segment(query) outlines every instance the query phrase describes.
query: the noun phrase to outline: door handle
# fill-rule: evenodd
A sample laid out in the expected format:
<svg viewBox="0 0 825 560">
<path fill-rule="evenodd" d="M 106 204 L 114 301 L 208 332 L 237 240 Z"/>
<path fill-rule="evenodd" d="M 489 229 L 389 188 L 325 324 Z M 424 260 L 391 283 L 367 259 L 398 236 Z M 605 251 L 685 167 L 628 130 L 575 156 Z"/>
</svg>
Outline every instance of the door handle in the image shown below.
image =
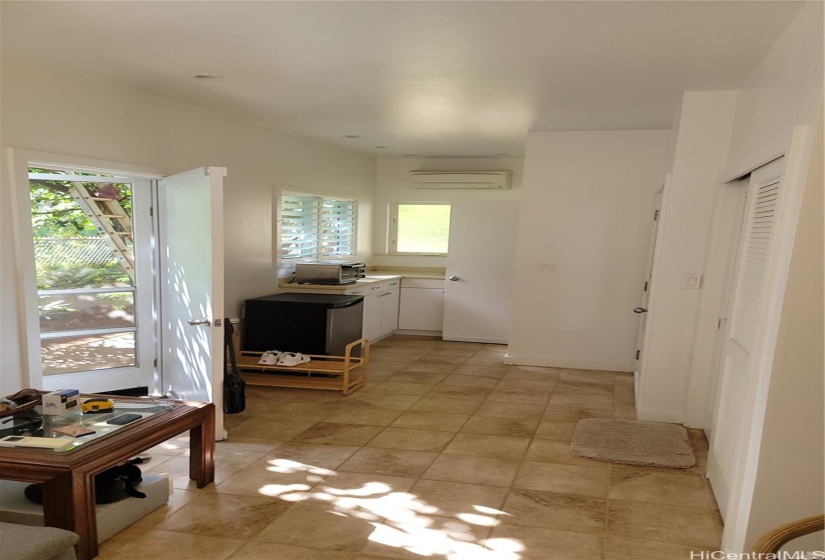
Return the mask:
<svg viewBox="0 0 825 560">
<path fill-rule="evenodd" d="M 460 277 L 455 275 L 453 275 L 448 277 L 448 280 L 453 282 L 461 280 L 460 279 Z"/>
<path fill-rule="evenodd" d="M 649 310 L 648 309 L 641 307 L 637 307 L 633 309 L 633 311 L 634 313 L 639 314 L 645 313 Z"/>
<path fill-rule="evenodd" d="M 192 319 L 187 321 L 188 324 L 193 326 L 200 325 L 205 325 L 210 326 L 212 322 L 208 319 L 202 319 L 200 320 Z"/>
</svg>

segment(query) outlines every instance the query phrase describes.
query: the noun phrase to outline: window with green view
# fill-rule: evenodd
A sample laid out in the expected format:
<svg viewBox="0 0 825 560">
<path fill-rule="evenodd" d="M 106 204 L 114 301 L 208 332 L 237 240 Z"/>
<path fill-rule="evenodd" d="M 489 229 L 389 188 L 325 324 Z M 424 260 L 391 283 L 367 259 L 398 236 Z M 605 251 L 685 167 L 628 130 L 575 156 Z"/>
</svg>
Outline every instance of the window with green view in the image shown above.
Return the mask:
<svg viewBox="0 0 825 560">
<path fill-rule="evenodd" d="M 448 250 L 451 206 L 448 204 L 418 203 L 400 203 L 395 205 L 393 217 L 393 228 L 391 240 L 392 252 L 397 253 L 424 254 L 446 254 Z"/>
</svg>

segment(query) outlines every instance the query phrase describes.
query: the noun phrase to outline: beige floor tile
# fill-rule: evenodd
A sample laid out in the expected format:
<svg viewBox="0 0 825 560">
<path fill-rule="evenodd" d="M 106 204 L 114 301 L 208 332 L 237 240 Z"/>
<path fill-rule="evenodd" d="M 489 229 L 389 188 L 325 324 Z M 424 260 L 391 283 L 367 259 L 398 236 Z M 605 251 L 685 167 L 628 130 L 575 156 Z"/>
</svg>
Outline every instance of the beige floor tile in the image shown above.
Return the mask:
<svg viewBox="0 0 825 560">
<path fill-rule="evenodd" d="M 444 385 L 443 383 L 433 388 L 428 394 L 428 396 L 445 398 L 464 399 L 476 399 L 479 397 L 485 397 L 489 395 L 491 389 L 483 387 L 469 387 Z"/>
<path fill-rule="evenodd" d="M 253 438 L 245 439 L 232 437 L 230 434 L 231 439 L 217 442 L 215 448 L 215 459 L 249 463 L 261 458 L 281 444 L 283 442 Z"/>
<path fill-rule="evenodd" d="M 466 364 L 455 370 L 454 374 L 480 376 L 496 378 L 500 378 L 504 377 L 508 370 L 509 366 L 503 366 L 466 365 Z"/>
<path fill-rule="evenodd" d="M 199 534 L 195 535 L 161 530 L 152 530 L 142 534 L 135 539 L 122 543 L 105 543 L 101 549 L 101 553 L 97 558 L 101 560 L 157 560 L 161 559 L 196 560 L 225 560 L 244 545 L 245 541 L 240 539 L 235 539 Z"/>
<path fill-rule="evenodd" d="M 306 465 L 300 462 L 286 459 L 270 459 L 261 460 L 245 466 L 215 485 L 215 492 L 222 494 L 229 494 L 253 496 L 265 496 L 292 502 L 303 500 L 306 492 L 330 474 L 331 470 L 316 466 Z"/>
<path fill-rule="evenodd" d="M 463 414 L 467 415 L 471 414 L 480 406 L 484 399 L 483 397 L 477 397 L 473 399 L 455 399 L 439 397 L 434 397 L 427 395 L 415 403 L 409 410 L 412 411 Z"/>
<path fill-rule="evenodd" d="M 558 381 L 561 370 L 556 368 L 541 367 L 535 366 L 511 366 L 507 372 L 506 377 L 510 378 L 538 380 L 543 381 Z"/>
<path fill-rule="evenodd" d="M 391 359 L 398 358 L 404 359 L 411 358 L 417 359 L 428 353 L 429 349 L 422 348 L 386 347 L 382 347 L 374 345 L 371 349 L 371 357 L 376 358 L 387 358 Z"/>
<path fill-rule="evenodd" d="M 340 466 L 338 470 L 345 472 L 355 472 L 369 474 L 376 474 L 388 476 L 413 477 L 421 477 L 438 455 L 437 453 L 389 449 L 365 448 L 357 452 L 353 456 Z"/>
<path fill-rule="evenodd" d="M 541 416 L 545 409 L 545 405 L 536 404 L 514 403 L 494 401 L 486 400 L 476 411 L 476 415 L 481 416 L 501 417 L 526 419 L 531 418 L 537 418 Z"/>
<path fill-rule="evenodd" d="M 375 555 L 381 558 L 389 558 L 407 560 L 420 560 L 427 558 L 434 560 L 446 560 L 452 558 L 480 558 L 486 551 L 483 544 L 491 528 L 473 524 L 454 518 L 446 518 L 427 515 L 408 518 L 400 521 L 386 520 L 383 525 L 377 527 L 368 544 L 363 550 L 364 554 Z"/>
<path fill-rule="evenodd" d="M 552 406 L 571 407 L 612 409 L 613 403 L 613 396 L 589 395 L 555 392 L 548 403 Z"/>
<path fill-rule="evenodd" d="M 404 372 L 428 373 L 441 374 L 450 374 L 458 368 L 457 364 L 425 362 L 418 361 L 404 367 L 401 371 Z"/>
<path fill-rule="evenodd" d="M 377 369 L 370 367 L 368 375 L 368 381 L 382 381 L 386 380 L 396 374 L 398 372 L 393 371 Z"/>
<path fill-rule="evenodd" d="M 482 343 L 469 342 L 459 341 L 449 341 L 441 340 L 436 343 L 436 349 L 466 349 L 470 350 L 477 351 L 484 349 L 486 345 Z"/>
<path fill-rule="evenodd" d="M 546 409 L 543 416 L 544 420 L 575 423 L 581 420 L 591 418 L 610 418 L 613 410 L 609 408 L 605 409 L 582 407 L 569 407 L 555 406 L 551 403 Z"/>
<path fill-rule="evenodd" d="M 504 523 L 526 526 L 552 528 L 556 530 L 602 534 L 606 526 L 606 500 L 571 494 L 556 493 L 536 490 L 512 490 L 508 496 L 503 507 L 504 514 L 497 518 Z"/>
<path fill-rule="evenodd" d="M 348 499 L 359 499 L 366 500 L 376 503 L 380 501 L 390 501 L 401 494 L 405 494 L 416 484 L 416 479 L 412 478 L 388 476 L 373 474 L 342 472 L 334 472 L 327 477 L 313 489 L 308 498 L 312 501 L 321 501 L 334 504 L 339 501 L 344 502 Z M 366 502 L 365 509 L 371 509 Z"/>
<path fill-rule="evenodd" d="M 700 558 L 702 552 L 710 553 L 717 549 L 713 548 L 648 539 L 636 540 L 612 536 L 608 536 L 605 548 L 605 560 L 652 560 Z M 708 553 L 704 558 L 713 558 Z"/>
<path fill-rule="evenodd" d="M 597 384 L 578 381 L 559 381 L 555 388 L 556 393 L 564 393 L 586 395 L 596 395 L 609 397 L 614 395 L 615 387 L 611 385 Z"/>
<path fill-rule="evenodd" d="M 407 411 L 400 416 L 392 423 L 391 427 L 408 428 L 453 432 L 457 432 L 464 424 L 469 419 L 469 415 L 425 412 L 413 411 Z"/>
<path fill-rule="evenodd" d="M 314 548 L 350 551 L 356 552 L 364 548 L 375 529 L 374 524 L 379 524 L 383 519 L 361 511 L 351 511 L 345 507 L 337 509 L 329 504 L 299 503 L 294 505 L 260 533 L 255 539 L 290 545 L 299 546 L 311 543 Z"/>
<path fill-rule="evenodd" d="M 423 364 L 446 364 L 458 366 L 465 362 L 468 359 L 469 355 L 453 354 L 435 354 L 431 351 L 424 356 L 418 359 L 416 363 Z"/>
<path fill-rule="evenodd" d="M 467 455 L 508 459 L 521 459 L 529 445 L 530 437 L 520 437 L 485 435 L 469 433 L 458 433 L 445 449 L 444 453 L 450 454 Z"/>
<path fill-rule="evenodd" d="M 556 385 L 556 381 L 550 380 L 542 380 L 522 379 L 510 377 L 506 377 L 501 379 L 496 387 L 497 390 L 508 390 L 534 392 L 551 393 Z"/>
<path fill-rule="evenodd" d="M 508 491 L 507 488 L 483 485 L 420 479 L 410 491 L 423 504 L 422 513 L 431 514 L 438 516 L 457 516 L 483 524 L 494 525 L 494 518 L 501 510 Z"/>
<path fill-rule="evenodd" d="M 442 383 L 442 385 L 469 387 L 477 387 L 492 388 L 496 386 L 498 382 L 497 379 L 487 377 L 460 375 L 454 374 L 447 377 Z"/>
<path fill-rule="evenodd" d="M 453 438 L 454 433 L 438 431 L 388 427 L 366 445 L 368 447 L 407 450 L 431 452 L 441 452 Z"/>
<path fill-rule="evenodd" d="M 294 442 L 290 442 L 280 446 L 263 458 L 271 464 L 280 464 L 287 461 L 299 463 L 309 467 L 316 467 L 324 469 L 335 469 L 358 450 L 359 446 L 353 446 Z"/>
<path fill-rule="evenodd" d="M 486 545 L 489 549 L 502 554 L 493 558 L 517 558 L 513 554 L 513 545 L 517 543 L 520 549 L 517 553 L 520 560 L 593 560 L 602 558 L 603 539 L 601 535 L 579 533 L 532 527 L 525 527 L 505 524 L 493 529 Z"/>
<path fill-rule="evenodd" d="M 196 482 L 189 480 L 189 458 L 181 455 L 179 455 L 162 462 L 143 470 L 145 472 L 153 474 L 161 474 L 167 476 L 172 479 L 174 489 L 196 489 Z M 215 461 L 215 485 L 225 480 L 235 472 L 244 468 L 248 463 L 229 461 Z"/>
<path fill-rule="evenodd" d="M 178 436 L 153 447 L 146 451 L 144 454 L 155 456 L 155 455 L 172 456 L 178 455 L 188 451 L 189 447 L 189 441 L 188 434 L 184 436 Z"/>
<path fill-rule="evenodd" d="M 617 402 L 634 403 L 635 397 L 635 388 L 631 385 L 622 385 L 616 384 L 614 387 L 614 400 Z"/>
<path fill-rule="evenodd" d="M 578 465 L 590 465 L 595 464 L 593 460 L 581 458 L 575 456 L 571 454 L 570 449 L 571 443 L 567 441 L 543 439 L 534 439 L 531 443 L 524 460 L 539 462 L 548 462 L 561 464 Z"/>
<path fill-rule="evenodd" d="M 407 410 L 421 397 L 417 395 L 407 395 L 401 394 L 376 392 L 377 387 L 369 392 L 356 395 L 354 399 L 348 404 L 345 410 L 351 409 L 357 407 L 369 408 L 376 407 L 392 410 Z M 409 386 L 415 384 L 396 384 Z"/>
<path fill-rule="evenodd" d="M 233 428 L 232 433 L 233 437 L 248 438 L 268 439 L 272 440 L 285 441 L 311 427 L 316 422 L 298 419 L 294 420 L 282 419 L 268 419 L 256 417 L 246 421 Z"/>
<path fill-rule="evenodd" d="M 477 353 L 476 349 L 460 348 L 454 348 L 449 347 L 445 348 L 437 348 L 430 351 L 426 354 L 426 358 L 434 357 L 451 356 L 469 358 Z"/>
<path fill-rule="evenodd" d="M 432 384 L 428 384 L 401 382 L 384 381 L 372 389 L 372 393 L 384 393 L 397 395 L 418 396 L 424 395 L 432 389 L 436 385 Z"/>
<path fill-rule="evenodd" d="M 343 445 L 352 445 L 361 446 L 365 444 L 383 429 L 379 426 L 372 426 L 351 424 L 333 423 L 318 423 L 294 437 L 293 441 L 301 441 L 319 443 L 325 443 Z"/>
<path fill-rule="evenodd" d="M 559 381 L 564 382 L 582 382 L 586 383 L 607 385 L 612 387 L 614 384 L 615 376 L 612 372 L 587 370 L 563 369 L 560 373 Z"/>
<path fill-rule="evenodd" d="M 714 518 L 706 510 L 678 506 L 611 499 L 609 503 L 608 518 L 608 534 L 611 536 L 639 540 L 653 539 L 676 543 L 717 548 L 721 540 L 721 529 Z"/>
<path fill-rule="evenodd" d="M 616 464 L 611 466 L 609 498 L 665 504 L 679 504 L 686 507 L 702 508 L 712 511 L 716 508 L 705 488 L 705 482 L 698 474 L 686 473 L 676 469 L 660 469 Z"/>
<path fill-rule="evenodd" d="M 627 403 L 615 402 L 612 411 L 612 418 L 620 419 L 625 420 L 636 420 L 636 412 L 635 407 L 633 403 Z"/>
<path fill-rule="evenodd" d="M 503 356 L 496 353 L 485 354 L 487 353 L 478 352 L 467 360 L 463 365 L 470 366 L 503 366 Z"/>
<path fill-rule="evenodd" d="M 494 417 L 474 415 L 467 421 L 461 429 L 462 432 L 503 436 L 528 437 L 533 435 L 539 423 L 539 418 L 526 418 L 528 419 Z"/>
<path fill-rule="evenodd" d="M 436 373 L 412 371 L 402 371 L 394 374 L 388 381 L 402 383 L 417 383 L 421 384 L 434 385 L 442 381 L 450 374 L 448 373 Z"/>
<path fill-rule="evenodd" d="M 284 545 L 268 542 L 248 542 L 237 552 L 231 556 L 229 560 L 356 560 L 358 553 L 332 550 L 324 550 Z"/>
<path fill-rule="evenodd" d="M 539 424 L 534 437 L 537 438 L 572 442 L 573 434 L 575 429 L 576 423 L 572 422 L 560 422 L 548 420 L 542 420 Z"/>
<path fill-rule="evenodd" d="M 271 410 L 261 413 L 258 418 L 270 420 L 302 420 L 315 422 L 319 421 L 342 408 L 346 404 L 342 402 L 333 403 L 297 402 L 288 401 L 278 404 Z"/>
<path fill-rule="evenodd" d="M 607 464 L 584 465 L 570 465 L 524 461 L 514 482 L 514 486 L 522 489 L 541 490 L 559 493 L 567 493 L 600 498 L 607 497 L 608 477 L 608 469 Z"/>
<path fill-rule="evenodd" d="M 421 478 L 433 480 L 508 487 L 512 482 L 518 470 L 519 463 L 517 460 L 459 455 L 441 454 Z"/>
<path fill-rule="evenodd" d="M 207 534 L 213 536 L 248 539 L 254 537 L 293 504 L 270 497 L 218 494 L 214 493 L 200 493 L 197 497 L 164 520 L 157 529 L 194 534 Z"/>
<path fill-rule="evenodd" d="M 397 417 L 401 415 L 402 411 L 398 410 L 387 409 L 375 406 L 368 407 L 358 406 L 350 406 L 326 418 L 324 423 L 334 423 L 377 426 L 386 426 L 393 422 Z"/>
<path fill-rule="evenodd" d="M 548 392 L 534 392 L 523 390 L 506 389 L 502 390 L 497 388 L 490 392 L 486 400 L 491 401 L 515 403 L 516 404 L 534 404 L 544 406 L 548 403 L 552 394 Z"/>
</svg>

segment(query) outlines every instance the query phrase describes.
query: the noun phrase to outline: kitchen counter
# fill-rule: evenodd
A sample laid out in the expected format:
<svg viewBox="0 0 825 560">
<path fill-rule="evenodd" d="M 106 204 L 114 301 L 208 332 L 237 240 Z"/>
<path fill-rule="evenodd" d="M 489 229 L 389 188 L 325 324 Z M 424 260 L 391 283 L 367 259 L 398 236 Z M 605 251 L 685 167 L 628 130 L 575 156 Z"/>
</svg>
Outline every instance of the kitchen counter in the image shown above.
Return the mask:
<svg viewBox="0 0 825 560">
<path fill-rule="evenodd" d="M 446 279 L 443 272 L 428 271 L 394 270 L 381 270 L 379 271 L 369 271 L 365 277 L 356 281 L 355 285 L 369 285 L 390 280 L 402 278 L 433 279 Z M 289 282 L 280 282 L 279 287 L 292 289 L 299 288 L 306 291 L 321 290 L 343 290 L 354 285 L 352 283 L 341 285 L 317 284 L 300 284 Z"/>
</svg>

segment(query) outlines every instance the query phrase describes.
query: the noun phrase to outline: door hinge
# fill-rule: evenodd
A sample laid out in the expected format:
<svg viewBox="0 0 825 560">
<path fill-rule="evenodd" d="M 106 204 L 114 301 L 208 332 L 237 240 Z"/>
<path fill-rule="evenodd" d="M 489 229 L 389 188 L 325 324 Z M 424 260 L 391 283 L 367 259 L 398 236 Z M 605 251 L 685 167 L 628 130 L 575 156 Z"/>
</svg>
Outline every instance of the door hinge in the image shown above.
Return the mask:
<svg viewBox="0 0 825 560">
<path fill-rule="evenodd" d="M 154 215 L 154 208 L 150 206 L 149 209 L 149 213 L 150 217 L 153 217 Z"/>
<path fill-rule="evenodd" d="M 722 319 L 723 318 L 719 318 L 717 326 L 717 330 L 721 329 Z"/>
<path fill-rule="evenodd" d="M 640 350 L 638 350 L 636 351 L 636 355 L 635 359 L 638 360 L 640 357 Z"/>
<path fill-rule="evenodd" d="M 644 292 L 647 292 L 648 290 L 649 282 L 646 281 L 644 284 Z"/>
<path fill-rule="evenodd" d="M 657 221 L 660 213 L 660 210 L 655 210 L 654 213 L 654 221 Z"/>
<path fill-rule="evenodd" d="M 158 367 L 158 360 L 159 359 L 155 358 L 153 360 L 153 367 L 156 368 Z"/>
</svg>

